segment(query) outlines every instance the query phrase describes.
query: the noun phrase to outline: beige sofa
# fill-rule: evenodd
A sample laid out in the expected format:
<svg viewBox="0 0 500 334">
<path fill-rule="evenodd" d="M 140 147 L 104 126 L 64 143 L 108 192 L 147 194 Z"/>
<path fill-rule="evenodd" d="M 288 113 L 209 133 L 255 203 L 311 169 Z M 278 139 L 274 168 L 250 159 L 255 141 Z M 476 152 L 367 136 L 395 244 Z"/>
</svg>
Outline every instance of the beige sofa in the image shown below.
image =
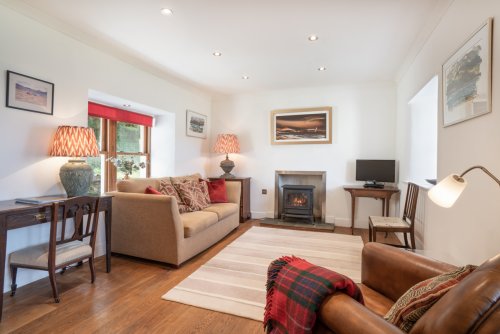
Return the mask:
<svg viewBox="0 0 500 334">
<path fill-rule="evenodd" d="M 141 178 L 124 180 L 117 182 L 117 191 L 109 193 L 114 196 L 112 208 L 112 252 L 168 263 L 177 266 L 203 251 L 220 240 L 234 229 L 239 226 L 239 217 L 240 183 L 236 182 L 230 182 L 226 183 L 228 203 L 221 203 L 211 204 L 208 208 L 198 211 L 180 214 L 175 197 L 164 195 L 156 195 L 144 194 L 146 187 L 151 186 L 158 190 L 161 180 L 168 180 L 176 178 Z"/>
</svg>

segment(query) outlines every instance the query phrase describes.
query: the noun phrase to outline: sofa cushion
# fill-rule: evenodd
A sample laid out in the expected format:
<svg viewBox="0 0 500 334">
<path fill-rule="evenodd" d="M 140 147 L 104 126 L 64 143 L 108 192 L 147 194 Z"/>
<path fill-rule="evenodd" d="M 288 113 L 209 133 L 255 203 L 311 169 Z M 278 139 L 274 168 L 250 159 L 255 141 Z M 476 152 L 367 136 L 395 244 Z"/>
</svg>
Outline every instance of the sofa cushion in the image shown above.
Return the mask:
<svg viewBox="0 0 500 334">
<path fill-rule="evenodd" d="M 459 268 L 451 272 L 436 276 L 418 283 L 412 287 L 396 301 L 384 318 L 388 321 L 404 331 L 409 332 L 417 320 L 424 315 L 427 310 L 451 289 L 470 273 L 476 269 L 476 266 L 470 265 Z"/>
<path fill-rule="evenodd" d="M 178 205 L 179 211 L 179 213 L 184 213 L 193 211 L 189 206 L 184 203 L 174 186 L 171 184 L 169 180 L 161 180 L 160 183 L 159 189 L 162 194 L 175 197 Z"/>
<path fill-rule="evenodd" d="M 117 191 L 121 192 L 134 193 L 144 193 L 144 190 L 149 186 L 155 189 L 159 190 L 160 181 L 163 180 L 170 182 L 170 177 L 165 177 L 163 178 L 134 178 L 123 180 L 117 181 Z"/>
<path fill-rule="evenodd" d="M 233 203 L 216 203 L 212 204 L 208 207 L 202 210 L 216 213 L 218 217 L 219 221 L 231 215 L 239 212 L 239 208 L 237 204 Z"/>
<path fill-rule="evenodd" d="M 191 211 L 196 211 L 201 210 L 209 206 L 210 204 L 202 190 L 202 185 L 197 181 L 186 181 L 182 183 L 174 183 L 175 188 L 178 192 L 183 202 L 188 205 Z"/>
<path fill-rule="evenodd" d="M 188 238 L 193 236 L 197 234 L 218 222 L 218 217 L 216 213 L 204 211 L 196 211 L 182 214 L 181 217 L 184 229 L 184 238 Z"/>
</svg>

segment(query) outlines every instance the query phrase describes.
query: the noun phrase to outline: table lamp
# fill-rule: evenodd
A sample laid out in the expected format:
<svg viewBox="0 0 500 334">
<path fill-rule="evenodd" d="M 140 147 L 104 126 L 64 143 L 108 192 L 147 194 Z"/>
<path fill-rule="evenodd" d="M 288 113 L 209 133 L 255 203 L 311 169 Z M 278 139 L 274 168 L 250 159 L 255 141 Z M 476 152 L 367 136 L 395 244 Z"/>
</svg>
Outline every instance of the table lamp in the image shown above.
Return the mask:
<svg viewBox="0 0 500 334">
<path fill-rule="evenodd" d="M 442 207 L 449 208 L 453 205 L 467 185 L 467 181 L 462 177 L 470 171 L 476 169 L 480 169 L 494 180 L 500 186 L 500 180 L 496 177 L 488 170 L 482 166 L 473 166 L 464 171 L 461 175 L 453 174 L 449 175 L 435 186 L 428 192 L 428 196 L 433 202 Z"/>
<path fill-rule="evenodd" d="M 59 126 L 53 140 L 50 152 L 50 156 L 80 157 L 96 157 L 100 154 L 93 129 L 84 127 L 72 126 Z M 93 179 L 93 169 L 82 159 L 71 159 L 61 167 L 59 175 L 63 186 L 66 192 L 68 197 L 81 196 L 87 194 Z"/>
<path fill-rule="evenodd" d="M 240 149 L 239 142 L 237 136 L 233 134 L 218 134 L 216 142 L 213 150 L 215 153 L 219 153 L 226 154 L 226 159 L 221 162 L 220 166 L 225 173 L 219 177 L 224 178 L 233 178 L 236 177 L 229 172 L 233 169 L 235 165 L 233 161 L 229 160 L 228 153 L 239 153 Z"/>
</svg>

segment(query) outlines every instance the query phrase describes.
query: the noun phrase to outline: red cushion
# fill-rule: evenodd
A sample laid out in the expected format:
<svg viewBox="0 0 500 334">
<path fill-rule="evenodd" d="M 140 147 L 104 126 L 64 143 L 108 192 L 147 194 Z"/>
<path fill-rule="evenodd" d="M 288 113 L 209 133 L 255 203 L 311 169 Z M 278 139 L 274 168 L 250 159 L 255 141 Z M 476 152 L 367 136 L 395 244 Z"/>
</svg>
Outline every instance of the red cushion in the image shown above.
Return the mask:
<svg viewBox="0 0 500 334">
<path fill-rule="evenodd" d="M 155 189 L 151 186 L 148 186 L 145 190 L 145 194 L 151 194 L 160 195 L 163 194 L 159 191 Z"/>
<path fill-rule="evenodd" d="M 227 196 L 225 179 L 216 179 L 218 180 L 210 181 L 205 181 L 207 185 L 210 199 L 211 203 L 228 203 Z"/>
</svg>

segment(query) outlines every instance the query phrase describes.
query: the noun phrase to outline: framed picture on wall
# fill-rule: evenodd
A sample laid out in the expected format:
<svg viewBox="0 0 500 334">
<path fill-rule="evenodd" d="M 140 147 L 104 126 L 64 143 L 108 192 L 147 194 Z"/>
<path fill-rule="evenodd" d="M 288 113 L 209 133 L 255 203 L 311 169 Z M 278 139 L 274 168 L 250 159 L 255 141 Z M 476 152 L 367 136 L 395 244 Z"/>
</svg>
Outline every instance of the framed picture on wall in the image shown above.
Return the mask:
<svg viewBox="0 0 500 334">
<path fill-rule="evenodd" d="M 271 113 L 271 144 L 332 144 L 332 107 L 317 107 L 315 108 L 292 109 L 274 110 Z"/>
<path fill-rule="evenodd" d="M 492 39 L 492 18 L 490 18 L 442 65 L 443 113 L 443 124 L 445 127 L 451 125 L 491 112 L 491 81 L 492 69 L 491 65 Z"/>
<path fill-rule="evenodd" d="M 207 137 L 207 115 L 200 114 L 190 110 L 186 110 L 186 135 L 194 137 L 205 138 Z"/>
<path fill-rule="evenodd" d="M 51 115 L 53 114 L 54 90 L 54 84 L 52 83 L 11 71 L 7 71 L 6 100 L 6 107 Z"/>
</svg>

